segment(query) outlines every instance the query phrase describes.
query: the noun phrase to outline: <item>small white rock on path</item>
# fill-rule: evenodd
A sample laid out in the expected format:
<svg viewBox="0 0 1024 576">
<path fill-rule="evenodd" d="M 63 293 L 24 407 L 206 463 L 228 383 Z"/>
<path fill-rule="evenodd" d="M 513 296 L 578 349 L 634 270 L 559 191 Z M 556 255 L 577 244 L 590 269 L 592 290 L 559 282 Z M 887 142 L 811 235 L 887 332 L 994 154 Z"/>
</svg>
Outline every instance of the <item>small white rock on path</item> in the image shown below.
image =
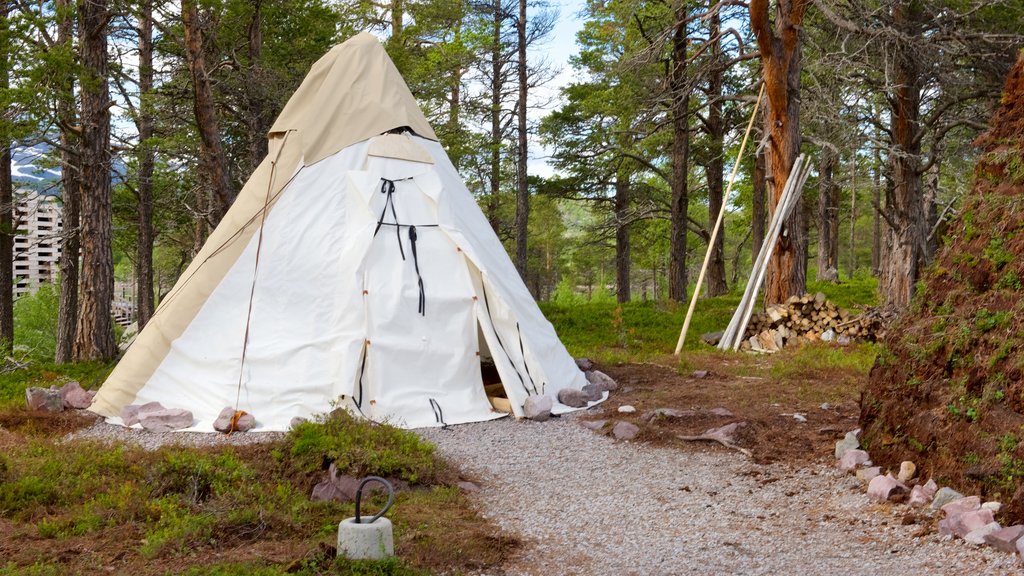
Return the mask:
<svg viewBox="0 0 1024 576">
<path fill-rule="evenodd" d="M 820 463 L 801 470 L 782 465 L 758 465 L 733 452 L 711 448 L 660 449 L 613 441 L 581 427 L 573 414 L 542 423 L 506 420 L 417 431 L 439 447 L 439 452 L 482 481 L 482 490 L 472 495 L 488 518 L 524 540 L 524 546 L 505 567 L 477 573 L 497 576 L 569 574 L 598 576 L 661 575 L 889 575 L 893 574 L 988 575 L 1021 573 L 1014 555 L 972 546 L 961 541 L 940 541 L 936 534 L 914 538 L 918 525 L 901 526 L 902 509 L 870 504 L 861 482 Z"/>
</svg>

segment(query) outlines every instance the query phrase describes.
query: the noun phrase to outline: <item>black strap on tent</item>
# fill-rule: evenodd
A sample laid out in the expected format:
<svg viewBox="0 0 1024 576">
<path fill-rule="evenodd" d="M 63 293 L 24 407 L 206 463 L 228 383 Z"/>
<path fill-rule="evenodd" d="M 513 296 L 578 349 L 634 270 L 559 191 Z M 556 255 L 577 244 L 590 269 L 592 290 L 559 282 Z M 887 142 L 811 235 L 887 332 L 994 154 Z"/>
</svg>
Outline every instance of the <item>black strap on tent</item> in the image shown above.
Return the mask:
<svg viewBox="0 0 1024 576">
<path fill-rule="evenodd" d="M 357 381 L 358 387 L 358 399 L 353 398 L 357 408 L 362 412 L 361 406 L 363 398 L 363 376 L 365 371 L 366 361 L 368 353 L 366 342 L 364 342 L 361 364 Z"/>
<path fill-rule="evenodd" d="M 535 382 L 530 372 L 527 360 L 525 356 L 525 352 L 519 322 L 517 322 L 516 326 L 519 342 L 521 355 L 523 359 L 524 368 L 533 388 L 534 393 L 537 394 L 537 390 Z"/>
<path fill-rule="evenodd" d="M 390 206 L 395 225 L 398 221 L 393 198 L 395 190 L 395 181 L 382 178 L 381 193 L 386 195 L 385 204 L 374 232 L 374 238 L 384 223 L 384 219 L 388 208 Z M 398 227 L 396 225 L 396 235 L 402 259 L 405 260 L 404 251 Z"/>
<path fill-rule="evenodd" d="M 481 286 L 485 304 L 485 309 L 488 315 L 495 336 L 510 365 L 512 366 L 516 373 L 525 392 L 530 396 L 530 390 L 527 386 L 523 377 L 502 341 L 490 311 L 486 288 L 481 279 Z M 533 393 L 537 393 L 535 389 Z"/>
<path fill-rule="evenodd" d="M 414 266 L 418 279 L 419 295 L 418 312 L 423 316 L 425 316 L 425 296 L 423 280 L 418 264 L 418 260 L 416 244 L 417 236 L 415 225 L 409 225 L 409 236 Z"/>
<path fill-rule="evenodd" d="M 448 424 L 444 420 L 443 413 L 441 408 L 438 402 L 433 398 L 429 398 L 429 401 L 437 422 L 441 424 L 443 429 L 448 429 Z"/>
<path fill-rule="evenodd" d="M 404 262 L 405 256 L 400 231 L 401 227 L 407 227 L 414 267 L 416 272 L 419 291 L 418 306 L 418 313 L 425 317 L 425 292 L 424 285 L 418 262 L 418 256 L 416 243 L 418 238 L 416 229 L 427 227 L 438 228 L 439 224 L 429 224 L 421 225 L 403 224 L 398 221 L 394 203 L 395 182 L 410 179 L 391 180 L 382 178 L 381 193 L 386 195 L 385 205 L 375 228 L 374 238 L 382 226 L 391 226 L 395 227 L 401 256 Z M 394 222 L 384 222 L 389 206 L 391 211 Z"/>
</svg>

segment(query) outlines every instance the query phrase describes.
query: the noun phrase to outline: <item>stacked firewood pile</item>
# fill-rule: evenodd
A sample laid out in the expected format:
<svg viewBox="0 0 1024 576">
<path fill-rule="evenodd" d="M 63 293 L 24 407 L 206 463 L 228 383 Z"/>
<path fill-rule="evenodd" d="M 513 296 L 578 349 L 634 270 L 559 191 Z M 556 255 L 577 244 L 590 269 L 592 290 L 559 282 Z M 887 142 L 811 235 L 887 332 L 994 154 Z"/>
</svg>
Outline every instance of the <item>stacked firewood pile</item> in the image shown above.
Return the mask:
<svg viewBox="0 0 1024 576">
<path fill-rule="evenodd" d="M 786 303 L 771 305 L 765 311 L 752 315 L 739 349 L 757 352 L 775 352 L 788 345 L 796 343 L 833 342 L 843 345 L 856 341 L 874 341 L 884 335 L 884 328 L 890 318 L 878 309 L 866 308 L 855 316 L 831 303 L 822 293 L 790 297 Z"/>
</svg>

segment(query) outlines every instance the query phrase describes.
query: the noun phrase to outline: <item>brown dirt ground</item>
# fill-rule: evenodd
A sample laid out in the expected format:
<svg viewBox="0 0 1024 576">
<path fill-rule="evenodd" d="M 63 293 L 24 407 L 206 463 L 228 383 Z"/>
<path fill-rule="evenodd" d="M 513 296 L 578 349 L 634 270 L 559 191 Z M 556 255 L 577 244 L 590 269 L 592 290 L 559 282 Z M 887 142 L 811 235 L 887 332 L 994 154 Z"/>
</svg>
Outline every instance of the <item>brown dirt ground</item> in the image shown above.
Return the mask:
<svg viewBox="0 0 1024 576">
<path fill-rule="evenodd" d="M 609 433 L 615 422 L 627 421 L 641 427 L 636 441 L 658 446 L 715 451 L 730 450 L 719 443 L 684 441 L 677 437 L 699 435 L 710 429 L 736 422 L 746 423 L 738 429 L 736 444 L 751 451 L 756 463 L 778 462 L 802 465 L 827 458 L 832 453 L 835 441 L 857 426 L 858 405 L 857 401 L 862 380 L 858 374 L 840 372 L 809 374 L 802 378 L 784 381 L 765 374 L 768 363 L 785 358 L 749 357 L 729 360 L 729 356 L 712 356 L 696 363 L 693 371 L 682 375 L 675 368 L 659 363 L 632 364 L 597 367 L 617 380 L 621 388 L 611 394 L 601 413 L 585 416 L 586 420 L 606 420 L 602 432 Z M 645 414 L 660 408 L 669 408 L 681 413 L 682 417 L 663 417 L 645 418 Z M 729 362 L 746 365 L 741 371 L 764 374 L 747 376 L 729 375 L 739 367 L 729 366 Z M 618 413 L 618 407 L 629 404 L 637 409 L 635 413 Z M 726 408 L 732 416 L 719 416 L 709 411 L 716 408 Z M 800 414 L 806 418 L 805 422 L 798 421 L 793 414 Z"/>
<path fill-rule="evenodd" d="M 964 200 L 958 219 L 949 226 L 949 237 L 919 289 L 911 309 L 893 327 L 871 375 L 862 402 L 861 420 L 874 461 L 891 465 L 903 459 L 913 459 L 924 473 L 967 493 L 974 493 L 1006 503 L 1000 518 L 1005 524 L 1024 521 L 1024 292 L 1024 66 L 1022 55 L 1007 80 L 999 111 L 993 117 L 990 130 L 975 142 L 983 151 L 976 168 L 973 189 Z"/>
</svg>

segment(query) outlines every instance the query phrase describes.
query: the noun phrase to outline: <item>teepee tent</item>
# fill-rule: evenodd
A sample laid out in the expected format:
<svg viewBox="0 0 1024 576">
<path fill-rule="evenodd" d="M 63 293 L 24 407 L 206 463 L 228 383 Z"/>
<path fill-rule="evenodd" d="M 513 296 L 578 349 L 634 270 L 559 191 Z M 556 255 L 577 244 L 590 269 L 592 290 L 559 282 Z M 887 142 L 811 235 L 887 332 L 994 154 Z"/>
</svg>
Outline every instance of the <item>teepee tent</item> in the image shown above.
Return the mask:
<svg viewBox="0 0 1024 576">
<path fill-rule="evenodd" d="M 531 297 L 502 246 L 454 168 L 392 62 L 374 36 L 363 33 L 334 48 L 315 64 L 270 130 L 269 155 L 255 171 L 224 218 L 98 392 L 90 409 L 116 423 L 124 406 L 155 402 L 194 413 L 193 430 L 207 430 L 225 406 L 254 414 L 261 430 L 285 430 L 293 418 L 327 412 L 341 402 L 367 418 L 406 427 L 435 426 L 500 418 L 486 395 L 481 374 L 481 359 L 493 361 L 513 413 L 520 417 L 526 397 L 545 393 L 554 399 L 561 388 L 582 388 L 586 380 Z M 554 412 L 570 410 L 556 401 Z"/>
</svg>

